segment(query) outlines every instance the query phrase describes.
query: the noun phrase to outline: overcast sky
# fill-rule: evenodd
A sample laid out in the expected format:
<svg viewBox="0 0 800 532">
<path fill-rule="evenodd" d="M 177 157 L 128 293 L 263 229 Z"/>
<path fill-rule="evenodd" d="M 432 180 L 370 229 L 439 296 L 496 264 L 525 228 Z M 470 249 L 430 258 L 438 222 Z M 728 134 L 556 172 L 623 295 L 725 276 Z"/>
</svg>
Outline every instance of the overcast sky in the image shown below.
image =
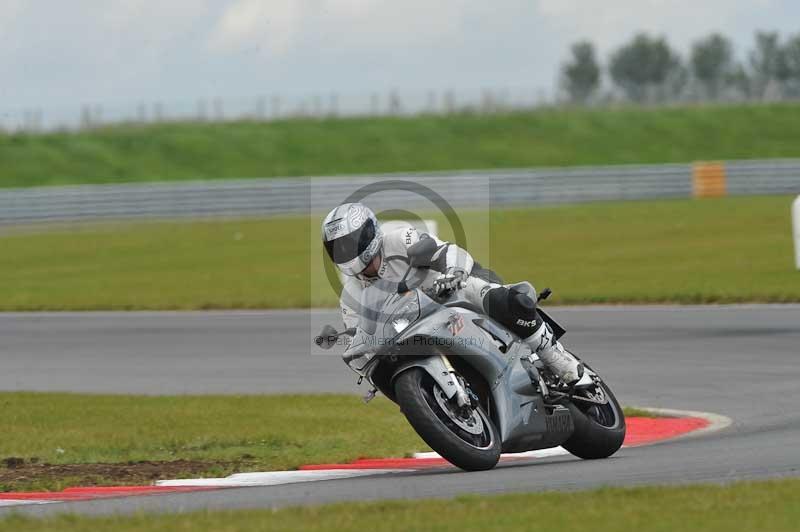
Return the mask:
<svg viewBox="0 0 800 532">
<path fill-rule="evenodd" d="M 335 0 L 0 0 L 0 108 L 9 110 L 30 106 L 76 106 L 86 102 L 121 104 L 142 100 L 191 101 L 205 97 L 244 98 L 273 93 L 291 94 L 337 91 L 345 94 L 389 90 L 501 87 L 553 88 L 558 65 L 564 60 L 570 42 L 587 37 L 598 45 L 601 58 L 640 29 L 666 35 L 678 49 L 685 52 L 693 39 L 716 30 L 732 36 L 740 52 L 751 45 L 755 29 L 773 29 L 785 34 L 800 32 L 800 1 L 783 0 Z"/>
</svg>

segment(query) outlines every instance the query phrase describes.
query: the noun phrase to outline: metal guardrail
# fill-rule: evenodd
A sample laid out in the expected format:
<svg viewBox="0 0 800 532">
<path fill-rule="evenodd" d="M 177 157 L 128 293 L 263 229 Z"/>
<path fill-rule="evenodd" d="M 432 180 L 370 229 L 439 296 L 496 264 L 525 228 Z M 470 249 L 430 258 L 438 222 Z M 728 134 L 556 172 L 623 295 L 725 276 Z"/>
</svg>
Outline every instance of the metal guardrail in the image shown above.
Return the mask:
<svg viewBox="0 0 800 532">
<path fill-rule="evenodd" d="M 739 195 L 800 193 L 800 160 L 794 159 L 778 159 L 770 160 L 738 161 L 734 163 L 726 163 L 728 194 Z"/>
<path fill-rule="evenodd" d="M 228 217 L 266 216 L 325 211 L 343 200 L 355 190 L 373 184 L 389 185 L 398 180 L 408 182 L 409 190 L 403 191 L 391 186 L 367 201 L 377 210 L 429 206 L 425 186 L 438 192 L 454 207 L 514 206 L 610 200 L 685 197 L 693 195 L 693 166 L 689 164 L 664 164 L 591 167 L 542 168 L 489 171 L 468 171 L 304 178 L 269 178 L 191 182 L 103 185 L 84 185 L 0 190 L 0 224 L 13 224 L 141 218 Z M 727 193 L 740 195 L 787 193 L 800 193 L 800 159 L 739 161 L 723 163 L 727 181 Z"/>
</svg>

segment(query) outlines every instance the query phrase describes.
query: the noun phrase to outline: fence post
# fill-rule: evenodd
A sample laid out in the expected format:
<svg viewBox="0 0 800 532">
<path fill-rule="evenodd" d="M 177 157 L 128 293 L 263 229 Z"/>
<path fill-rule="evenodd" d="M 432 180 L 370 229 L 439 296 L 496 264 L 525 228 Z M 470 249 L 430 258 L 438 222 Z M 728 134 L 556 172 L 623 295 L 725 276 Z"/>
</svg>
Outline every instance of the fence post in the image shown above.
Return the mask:
<svg viewBox="0 0 800 532">
<path fill-rule="evenodd" d="M 376 116 L 380 114 L 379 103 L 379 96 L 374 93 L 370 97 L 370 116 Z"/>
<path fill-rule="evenodd" d="M 212 103 L 214 115 L 214 119 L 220 121 L 224 121 L 224 112 L 223 103 L 221 98 L 215 98 Z"/>
<path fill-rule="evenodd" d="M 338 94 L 334 92 L 329 94 L 327 116 L 334 117 L 338 116 Z"/>
<path fill-rule="evenodd" d="M 444 102 L 445 114 L 449 115 L 455 112 L 456 102 L 454 93 L 451 89 L 445 92 L 444 98 Z"/>
<path fill-rule="evenodd" d="M 259 96 L 257 100 L 256 105 L 256 110 L 255 115 L 257 120 L 261 121 L 265 119 L 266 115 L 266 100 L 263 96 Z"/>
<path fill-rule="evenodd" d="M 311 116 L 314 118 L 318 118 L 322 116 L 322 104 L 320 96 L 316 94 L 312 96 L 311 111 Z"/>
<path fill-rule="evenodd" d="M 795 253 L 795 264 L 797 269 L 800 270 L 800 194 L 794 201 L 792 207 L 792 217 L 794 241 Z"/>
<path fill-rule="evenodd" d="M 90 109 L 89 105 L 84 105 L 81 107 L 80 120 L 80 129 L 86 129 L 91 127 L 92 123 L 91 109 Z"/>
<path fill-rule="evenodd" d="M 392 90 L 389 95 L 389 105 L 388 114 L 392 116 L 399 116 L 402 112 L 402 107 L 399 95 L 396 90 Z"/>
<path fill-rule="evenodd" d="M 43 113 L 42 109 L 37 108 L 33 113 L 33 118 L 34 122 L 33 125 L 35 131 L 40 132 L 44 129 L 44 124 Z"/>
<path fill-rule="evenodd" d="M 197 121 L 206 121 L 208 117 L 207 114 L 207 106 L 205 100 L 199 100 L 197 103 Z"/>
<path fill-rule="evenodd" d="M 161 102 L 157 102 L 153 104 L 153 110 L 152 114 L 155 122 L 162 122 L 164 118 L 163 106 Z"/>
<path fill-rule="evenodd" d="M 435 91 L 429 90 L 427 94 L 427 111 L 431 114 L 436 114 L 437 110 L 437 106 L 436 95 Z"/>
<path fill-rule="evenodd" d="M 278 120 L 281 116 L 281 100 L 279 96 L 273 95 L 270 100 L 271 110 L 271 116 L 273 120 Z"/>
<path fill-rule="evenodd" d="M 146 106 L 144 103 L 140 103 L 137 107 L 137 121 L 140 123 L 145 123 L 147 120 L 147 111 Z"/>
</svg>

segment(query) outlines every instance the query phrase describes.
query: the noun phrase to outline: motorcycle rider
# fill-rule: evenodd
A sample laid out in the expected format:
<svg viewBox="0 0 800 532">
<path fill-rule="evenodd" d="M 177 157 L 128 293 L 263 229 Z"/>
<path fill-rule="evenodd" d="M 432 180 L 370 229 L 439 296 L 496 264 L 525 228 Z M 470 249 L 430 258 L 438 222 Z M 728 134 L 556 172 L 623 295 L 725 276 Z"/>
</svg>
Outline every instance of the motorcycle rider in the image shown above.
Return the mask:
<svg viewBox="0 0 800 532">
<path fill-rule="evenodd" d="M 466 250 L 427 234 L 420 235 L 410 223 L 393 223 L 393 227 L 383 232 L 374 213 L 361 203 L 345 203 L 332 210 L 322 222 L 322 239 L 327 254 L 345 276 L 340 301 L 344 324 L 348 329 L 358 324 L 360 295 L 362 290 L 378 279 L 400 282 L 408 268 L 407 248 L 423 238 L 433 238 L 438 246 L 430 267 L 421 284 L 422 288 L 461 290 L 461 295 L 473 305 L 484 310 L 485 314 L 495 319 L 517 334 L 562 381 L 569 385 L 578 382 L 583 374 L 583 366 L 567 352 L 555 337 L 552 329 L 536 312 L 536 291 L 530 283 L 524 282 L 504 286 L 494 272 L 482 268 Z"/>
</svg>

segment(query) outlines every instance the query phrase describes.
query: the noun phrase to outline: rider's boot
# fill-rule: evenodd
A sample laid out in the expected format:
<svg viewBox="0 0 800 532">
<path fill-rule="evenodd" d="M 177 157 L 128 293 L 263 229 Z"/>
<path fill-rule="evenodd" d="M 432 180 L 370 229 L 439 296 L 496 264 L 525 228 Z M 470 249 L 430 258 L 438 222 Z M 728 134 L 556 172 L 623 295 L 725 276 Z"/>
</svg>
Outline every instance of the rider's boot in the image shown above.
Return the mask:
<svg viewBox="0 0 800 532">
<path fill-rule="evenodd" d="M 467 285 L 466 293 L 474 299 L 479 297 L 487 314 L 507 327 L 519 336 L 558 378 L 571 386 L 578 384 L 583 374 L 583 365 L 562 346 L 553 333 L 553 329 L 545 322 L 536 310 L 536 292 L 530 283 L 519 283 L 509 286 L 502 286 L 484 282 L 480 286 L 476 280 L 474 288 Z"/>
<path fill-rule="evenodd" d="M 565 350 L 560 342 L 556 339 L 550 326 L 546 323 L 542 323 L 540 327 L 530 336 L 523 340 L 548 368 L 565 383 L 570 386 L 577 384 L 583 375 L 583 365 L 573 356 Z"/>
<path fill-rule="evenodd" d="M 566 351 L 554 336 L 552 328 L 541 318 L 536 309 L 536 292 L 529 283 L 519 283 L 509 286 L 502 286 L 483 282 L 484 286 L 475 286 L 470 290 L 474 291 L 473 298 L 480 294 L 485 312 L 502 323 L 520 337 L 554 374 L 567 384 L 571 386 L 579 382 L 583 374 L 583 367 L 576 358 Z M 469 296 L 470 288 L 469 283 L 466 291 Z"/>
</svg>

